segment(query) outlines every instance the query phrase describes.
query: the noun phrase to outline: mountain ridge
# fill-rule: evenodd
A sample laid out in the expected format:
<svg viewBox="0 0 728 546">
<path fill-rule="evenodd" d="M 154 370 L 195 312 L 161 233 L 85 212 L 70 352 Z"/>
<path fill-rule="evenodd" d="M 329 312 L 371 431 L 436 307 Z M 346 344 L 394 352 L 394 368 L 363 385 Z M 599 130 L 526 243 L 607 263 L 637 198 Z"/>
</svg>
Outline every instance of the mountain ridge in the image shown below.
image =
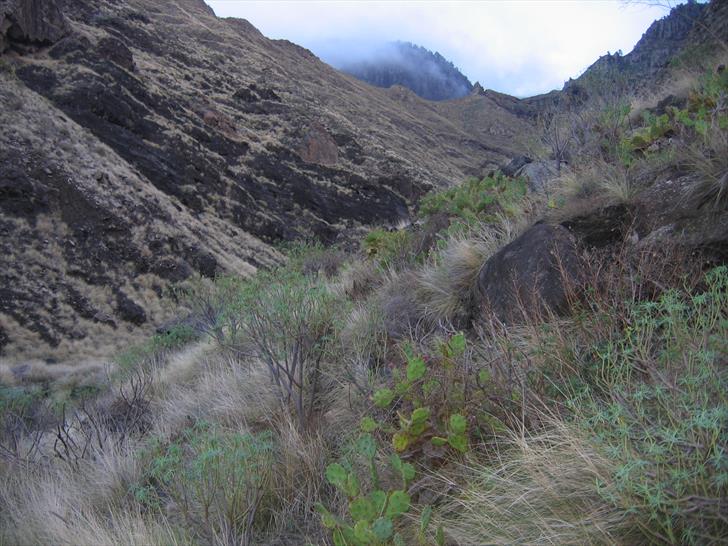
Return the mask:
<svg viewBox="0 0 728 546">
<path fill-rule="evenodd" d="M 409 89 L 422 98 L 438 101 L 462 98 L 472 91 L 472 83 L 455 66 L 438 52 L 431 51 L 422 46 L 408 42 L 396 41 L 370 50 L 353 58 L 332 63 L 336 68 L 363 81 L 378 87 L 390 88 L 394 85 L 400 85 Z"/>
</svg>

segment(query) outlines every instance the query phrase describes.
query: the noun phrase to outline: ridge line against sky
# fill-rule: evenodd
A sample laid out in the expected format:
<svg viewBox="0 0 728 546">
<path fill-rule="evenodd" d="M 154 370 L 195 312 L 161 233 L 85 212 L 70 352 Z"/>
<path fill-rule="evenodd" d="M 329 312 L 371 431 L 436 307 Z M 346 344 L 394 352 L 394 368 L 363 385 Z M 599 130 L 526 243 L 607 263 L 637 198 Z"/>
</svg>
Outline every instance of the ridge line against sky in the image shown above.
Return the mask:
<svg viewBox="0 0 728 546">
<path fill-rule="evenodd" d="M 286 39 L 305 47 L 333 66 L 340 66 L 344 61 L 364 58 L 370 50 L 390 41 L 408 41 L 439 53 L 457 67 L 474 83 L 478 81 L 483 87 L 521 97 L 544 93 L 561 87 L 570 77 L 576 77 L 602 55 L 619 50 L 628 53 L 653 21 L 668 14 L 664 8 L 639 4 L 628 5 L 616 0 L 549 1 L 543 0 L 503 1 L 377 1 L 205 0 L 219 17 L 237 17 L 246 19 L 270 39 Z"/>
</svg>

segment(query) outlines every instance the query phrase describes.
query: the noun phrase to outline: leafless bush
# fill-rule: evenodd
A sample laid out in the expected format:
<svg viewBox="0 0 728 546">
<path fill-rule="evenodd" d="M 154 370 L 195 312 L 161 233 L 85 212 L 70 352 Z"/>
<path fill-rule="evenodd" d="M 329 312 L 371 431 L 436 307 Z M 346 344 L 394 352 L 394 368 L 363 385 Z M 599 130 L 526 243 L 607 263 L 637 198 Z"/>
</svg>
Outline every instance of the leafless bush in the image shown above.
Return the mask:
<svg viewBox="0 0 728 546">
<path fill-rule="evenodd" d="M 175 294 L 183 306 L 187 308 L 190 314 L 188 320 L 195 330 L 211 337 L 221 344 L 225 343 L 228 338 L 235 339 L 239 329 L 238 316 L 227 312 L 230 302 L 234 300 L 245 280 L 231 277 L 217 278 L 214 282 L 200 278 L 177 290 Z"/>
<path fill-rule="evenodd" d="M 23 464 L 35 462 L 41 453 L 41 442 L 44 432 L 42 429 L 32 428 L 25 419 L 13 412 L 8 412 L 4 417 L 2 441 L 0 441 L 0 457 L 9 461 Z"/>
<path fill-rule="evenodd" d="M 151 376 L 140 370 L 135 370 L 126 382 L 119 387 L 116 397 L 106 408 L 100 399 L 90 403 L 84 402 L 75 410 L 68 415 L 64 404 L 60 417 L 54 428 L 53 452 L 56 457 L 77 469 L 81 461 L 90 457 L 96 450 L 103 451 L 110 442 L 120 446 L 129 436 L 146 431 L 150 425 L 150 405 L 147 397 L 151 382 Z"/>
<path fill-rule="evenodd" d="M 572 113 L 555 109 L 550 112 L 543 114 L 538 118 L 537 123 L 543 145 L 549 150 L 552 159 L 556 160 L 559 173 L 562 164 L 567 162 L 570 158 L 575 145 L 576 130 L 575 119 Z"/>
<path fill-rule="evenodd" d="M 306 254 L 301 265 L 304 275 L 315 275 L 321 273 L 328 279 L 335 277 L 344 263 L 345 257 L 343 253 L 336 249 L 321 249 L 312 251 Z"/>
</svg>

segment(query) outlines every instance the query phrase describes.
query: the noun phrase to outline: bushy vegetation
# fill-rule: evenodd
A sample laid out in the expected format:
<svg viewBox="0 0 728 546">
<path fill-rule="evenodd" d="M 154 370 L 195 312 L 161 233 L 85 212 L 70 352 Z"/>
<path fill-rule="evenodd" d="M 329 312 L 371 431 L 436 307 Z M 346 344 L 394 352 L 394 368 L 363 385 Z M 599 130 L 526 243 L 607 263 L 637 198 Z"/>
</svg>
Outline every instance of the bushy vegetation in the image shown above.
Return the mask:
<svg viewBox="0 0 728 546">
<path fill-rule="evenodd" d="M 724 503 L 728 495 L 728 344 L 728 268 L 721 266 L 704 271 L 696 258 L 635 249 L 586 254 L 584 280 L 564 316 L 524 312 L 522 322 L 507 325 L 477 312 L 475 288 L 483 262 L 516 236 L 532 203 L 525 182 L 497 173 L 424 197 L 419 220 L 447 219 L 432 229 L 373 230 L 363 239 L 361 256 L 314 245 L 289 247 L 287 264 L 247 278 L 227 277 L 191 281 L 174 292 L 182 319 L 143 344 L 124 352 L 98 385 L 80 385 L 71 395 L 55 399 L 52 385 L 17 382 L 1 385 L 0 544 L 333 544 L 337 545 L 434 544 L 707 544 L 724 542 L 728 533 Z M 703 181 L 690 188 L 696 198 L 715 207 L 725 202 L 725 75 L 706 77 L 684 107 L 647 115 L 633 128 L 628 105 L 621 103 L 601 111 L 594 131 L 579 141 L 590 162 L 571 174 L 575 188 L 550 197 L 542 205 L 557 210 L 575 199 L 598 194 L 629 203 L 651 161 L 686 171 Z M 690 145 L 681 154 L 673 143 L 666 154 L 652 146 L 672 138 Z"/>
<path fill-rule="evenodd" d="M 165 503 L 174 503 L 178 508 L 191 535 L 204 532 L 199 538 L 207 542 L 238 543 L 250 543 L 256 527 L 265 527 L 266 502 L 271 502 L 272 494 L 270 480 L 273 461 L 273 445 L 270 433 L 251 434 L 222 431 L 203 421 L 182 431 L 177 439 L 167 442 L 153 439 L 140 457 L 144 463 L 140 483 L 134 485 L 132 491 L 135 499 L 148 509 L 160 511 Z"/>
<path fill-rule="evenodd" d="M 482 179 L 472 178 L 461 184 L 444 191 L 432 193 L 423 198 L 420 205 L 420 213 L 425 216 L 443 213 L 466 222 L 491 221 L 497 220 L 497 213 L 513 216 L 520 212 L 519 205 L 526 194 L 527 187 L 525 181 L 521 178 L 510 178 L 503 175 L 499 172 L 494 173 Z"/>
<path fill-rule="evenodd" d="M 728 530 L 719 510 L 727 491 L 725 441 L 728 428 L 726 357 L 728 268 L 721 267 L 706 273 L 703 288 L 694 292 L 670 289 L 653 301 L 631 300 L 615 315 L 604 294 L 589 296 L 590 311 L 565 323 L 534 324 L 531 332 L 490 332 L 490 345 L 499 347 L 493 359 L 496 370 L 507 349 L 516 345 L 529 348 L 520 358 L 530 363 L 522 380 L 526 422 L 531 422 L 526 432 L 513 432 L 501 443 L 499 458 L 484 457 L 468 474 L 466 492 L 443 513 L 443 520 L 464 543 L 557 542 L 561 543 L 610 542 L 688 544 L 717 543 L 724 539 Z"/>
<path fill-rule="evenodd" d="M 711 68 L 696 78 L 692 88 L 683 98 L 671 97 L 664 105 L 648 107 L 636 100 L 637 109 L 622 94 L 607 100 L 603 106 L 571 113 L 580 136 L 573 141 L 580 143 L 571 150 L 575 160 L 561 172 L 560 181 L 549 196 L 549 205 L 555 217 L 574 215 L 576 211 L 589 210 L 607 204 L 632 204 L 639 193 L 647 188 L 661 172 L 677 177 L 691 175 L 681 198 L 696 207 L 707 205 L 717 210 L 726 202 L 728 142 L 728 114 L 725 106 L 728 95 L 728 77 L 725 70 L 717 71 Z"/>
</svg>

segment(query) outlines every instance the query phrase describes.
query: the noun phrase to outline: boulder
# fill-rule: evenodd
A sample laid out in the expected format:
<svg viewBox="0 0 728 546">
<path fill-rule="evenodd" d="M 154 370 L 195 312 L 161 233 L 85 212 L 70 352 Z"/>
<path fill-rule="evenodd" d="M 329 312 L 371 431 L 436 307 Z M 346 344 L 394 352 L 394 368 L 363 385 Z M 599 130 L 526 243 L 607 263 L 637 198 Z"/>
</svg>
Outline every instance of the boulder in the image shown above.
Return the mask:
<svg viewBox="0 0 728 546">
<path fill-rule="evenodd" d="M 595 209 L 586 214 L 578 215 L 564 221 L 560 224 L 577 237 L 581 244 L 589 248 L 602 248 L 609 245 L 622 243 L 630 230 L 634 216 L 633 207 L 623 204 L 618 204 Z"/>
<path fill-rule="evenodd" d="M 500 169 L 503 174 L 510 177 L 516 176 L 519 171 L 525 166 L 533 162 L 533 160 L 526 156 L 519 156 L 514 158 L 507 164 L 503 165 Z"/>
<path fill-rule="evenodd" d="M 64 16 L 56 0 L 0 0 L 0 53 L 6 50 L 12 42 L 28 44 L 49 45 L 56 42 L 70 32 L 70 25 Z"/>
<path fill-rule="evenodd" d="M 565 227 L 537 224 L 487 260 L 479 273 L 476 294 L 477 304 L 481 313 L 491 313 L 504 322 L 515 322 L 525 314 L 537 313 L 546 310 L 561 313 L 567 311 L 568 283 L 578 284 L 581 274 L 581 267 L 574 238 Z"/>
<path fill-rule="evenodd" d="M 338 160 L 338 148 L 336 143 L 324 126 L 318 123 L 313 123 L 309 129 L 298 151 L 300 157 L 307 163 L 317 163 L 323 165 L 335 165 Z"/>
<path fill-rule="evenodd" d="M 119 290 L 116 294 L 117 310 L 117 315 L 123 320 L 139 326 L 147 321 L 146 313 L 142 307 L 132 300 L 123 292 Z"/>
<path fill-rule="evenodd" d="M 551 183 L 560 173 L 560 169 L 564 168 L 563 161 L 560 168 L 558 160 L 539 160 L 525 164 L 515 172 L 515 176 L 526 177 L 529 187 L 531 191 L 543 193 L 547 190 Z"/>
<path fill-rule="evenodd" d="M 96 49 L 99 56 L 115 63 L 125 69 L 131 72 L 135 72 L 135 67 L 133 55 L 130 49 L 121 41 L 113 37 L 106 37 L 99 40 Z"/>
</svg>

